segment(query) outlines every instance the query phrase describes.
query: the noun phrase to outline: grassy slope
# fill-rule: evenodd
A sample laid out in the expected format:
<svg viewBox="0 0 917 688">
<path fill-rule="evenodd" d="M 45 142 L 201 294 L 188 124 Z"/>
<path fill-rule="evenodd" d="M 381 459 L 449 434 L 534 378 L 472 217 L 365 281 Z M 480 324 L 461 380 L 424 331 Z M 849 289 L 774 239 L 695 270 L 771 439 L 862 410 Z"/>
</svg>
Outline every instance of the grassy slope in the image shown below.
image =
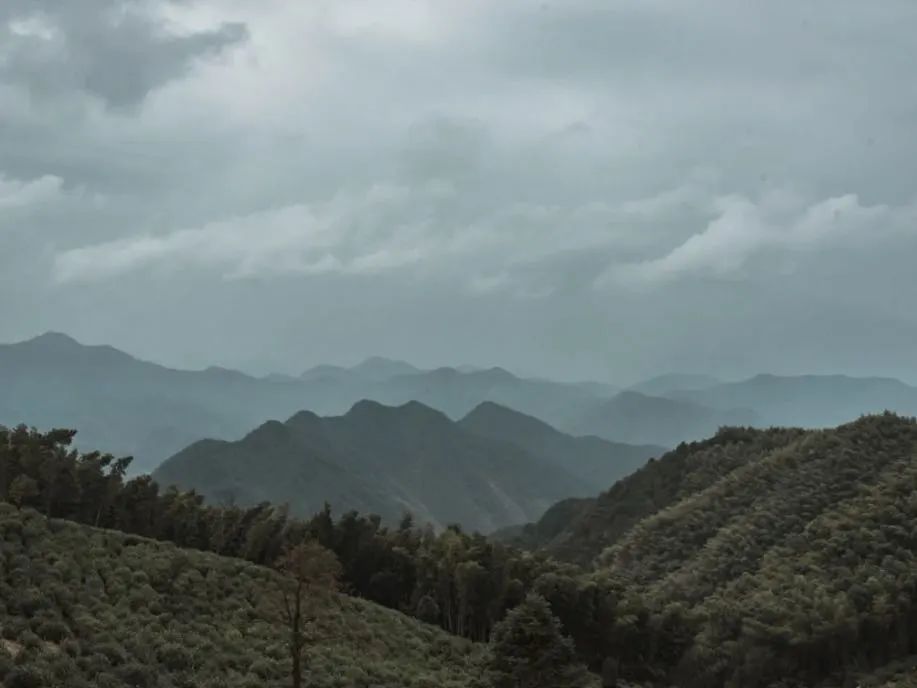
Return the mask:
<svg viewBox="0 0 917 688">
<path fill-rule="evenodd" d="M 277 573 L 247 563 L 114 532 L 53 520 L 0 503 L 0 633 L 0 672 L 7 686 L 26 685 L 22 673 L 38 673 L 41 686 L 137 686 L 154 688 L 257 687 L 288 684 L 288 665 L 283 630 L 270 606 Z M 326 607 L 315 629 L 315 641 L 307 661 L 309 686 L 455 687 L 474 685 L 480 673 L 482 649 L 392 611 L 347 596 L 336 596 Z"/>
</svg>

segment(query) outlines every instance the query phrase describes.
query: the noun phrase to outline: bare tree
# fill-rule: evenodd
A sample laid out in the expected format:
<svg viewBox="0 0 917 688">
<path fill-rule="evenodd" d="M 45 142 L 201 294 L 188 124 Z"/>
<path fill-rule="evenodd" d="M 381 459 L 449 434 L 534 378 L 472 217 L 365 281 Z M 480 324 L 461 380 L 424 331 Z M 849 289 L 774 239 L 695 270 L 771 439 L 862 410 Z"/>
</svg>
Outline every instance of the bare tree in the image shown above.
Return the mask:
<svg viewBox="0 0 917 688">
<path fill-rule="evenodd" d="M 292 688 L 302 688 L 303 650 L 307 641 L 306 629 L 316 621 L 321 606 L 337 588 L 341 567 L 334 553 L 313 541 L 308 541 L 294 547 L 281 556 L 276 565 L 283 574 L 281 585 L 282 607 L 285 621 L 289 629 L 289 647 L 292 665 Z"/>
</svg>

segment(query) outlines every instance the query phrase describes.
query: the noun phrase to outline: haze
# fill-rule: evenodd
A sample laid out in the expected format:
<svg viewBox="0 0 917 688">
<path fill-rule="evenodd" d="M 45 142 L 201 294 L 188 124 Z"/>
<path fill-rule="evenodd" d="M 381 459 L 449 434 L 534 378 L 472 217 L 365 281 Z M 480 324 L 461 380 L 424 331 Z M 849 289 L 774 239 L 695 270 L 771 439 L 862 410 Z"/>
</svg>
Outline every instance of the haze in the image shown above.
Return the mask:
<svg viewBox="0 0 917 688">
<path fill-rule="evenodd" d="M 371 355 L 393 356 L 424 366 L 467 363 L 502 366 L 524 373 L 625 383 L 670 369 L 735 377 L 761 372 L 883 374 L 915 381 L 916 293 L 917 90 L 913 85 L 917 7 L 913 0 L 751 3 L 581 0 L 535 3 L 522 1 L 346 2 L 69 0 L 65 3 L 6 0 L 0 10 L 0 341 L 15 341 L 52 329 L 181 368 L 220 364 L 257 372 L 298 372 L 315 363 L 351 363 Z"/>
</svg>

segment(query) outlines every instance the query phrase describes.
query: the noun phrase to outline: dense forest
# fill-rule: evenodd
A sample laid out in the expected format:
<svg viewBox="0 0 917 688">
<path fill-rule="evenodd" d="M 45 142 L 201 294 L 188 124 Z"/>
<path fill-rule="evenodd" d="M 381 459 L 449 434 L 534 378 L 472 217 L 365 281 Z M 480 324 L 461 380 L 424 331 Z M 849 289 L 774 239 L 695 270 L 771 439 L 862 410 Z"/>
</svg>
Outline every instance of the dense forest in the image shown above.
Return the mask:
<svg viewBox="0 0 917 688">
<path fill-rule="evenodd" d="M 491 644 L 496 685 L 502 685 L 498 670 L 519 671 L 531 666 L 503 647 L 521 637 L 541 637 L 567 663 L 569 684 L 588 680 L 574 671 L 580 661 L 609 685 L 748 686 L 801 686 L 908 685 L 917 675 L 911 658 L 917 654 L 917 422 L 885 413 L 827 431 L 725 429 L 709 440 L 680 446 L 597 498 L 561 511 L 554 531 L 563 537 L 528 551 L 452 527 L 436 532 L 405 517 L 397 527 L 385 527 L 378 517 L 324 510 L 307 520 L 290 519 L 282 507 L 265 504 L 246 509 L 208 505 L 195 492 L 162 491 L 149 476 L 125 480 L 126 460 L 71 450 L 72 431 L 39 432 L 22 427 L 0 433 L 0 497 L 19 507 L 34 509 L 48 516 L 116 530 L 268 566 L 293 545 L 312 540 L 331 550 L 340 561 L 344 591 L 438 625 L 457 636 Z M 514 633 L 513 624 L 537 625 L 539 634 Z"/>
</svg>

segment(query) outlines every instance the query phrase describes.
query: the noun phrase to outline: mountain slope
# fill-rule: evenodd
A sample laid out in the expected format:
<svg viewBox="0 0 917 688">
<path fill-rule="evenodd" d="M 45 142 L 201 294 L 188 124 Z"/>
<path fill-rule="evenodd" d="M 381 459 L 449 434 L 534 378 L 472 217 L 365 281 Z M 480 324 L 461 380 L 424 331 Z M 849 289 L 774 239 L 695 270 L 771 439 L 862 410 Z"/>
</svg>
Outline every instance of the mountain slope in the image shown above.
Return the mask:
<svg viewBox="0 0 917 688">
<path fill-rule="evenodd" d="M 287 630 L 269 602 L 278 582 L 276 572 L 244 562 L 128 535 L 55 520 L 0 503 L 0 537 L 8 564 L 0 584 L 6 604 L 0 606 L 0 623 L 4 638 L 0 647 L 0 676 L 8 686 L 63 685 L 73 688 L 96 686 L 219 686 L 230 688 L 284 684 L 289 681 Z M 468 686 L 480 672 L 480 651 L 468 643 L 394 612 L 357 599 L 337 595 L 323 608 L 313 633 L 314 643 L 307 652 L 308 685 L 327 688 L 344 685 L 370 685 L 388 687 L 444 685 L 456 688 Z"/>
<path fill-rule="evenodd" d="M 649 396 L 633 391 L 625 391 L 609 399 L 596 402 L 586 408 L 578 416 L 558 427 L 574 435 L 593 435 L 611 440 L 633 444 L 659 444 L 672 447 L 684 441 L 696 440 L 711 435 L 721 426 L 753 424 L 756 415 L 751 409 L 721 408 L 710 407 L 692 401 Z"/>
<path fill-rule="evenodd" d="M 737 469 L 795 441 L 805 435 L 805 431 L 793 429 L 760 430 L 729 428 L 704 441 L 682 445 L 657 459 L 651 459 L 643 468 L 624 478 L 596 497 L 583 500 L 564 500 L 551 507 L 538 522 L 526 526 L 522 532 L 510 533 L 509 539 L 530 548 L 544 549 L 558 557 L 588 565 L 595 561 L 600 554 L 644 520 L 673 504 L 707 488 Z"/>
<path fill-rule="evenodd" d="M 514 444 L 533 454 L 564 468 L 574 474 L 595 490 L 611 484 L 642 466 L 650 457 L 662 454 L 666 450 L 660 446 L 646 445 L 631 445 L 607 441 L 597 437 L 574 437 L 561 432 L 544 422 L 493 402 L 484 402 L 476 407 L 459 422 L 462 427 L 481 436 Z"/>
<path fill-rule="evenodd" d="M 238 442 L 199 442 L 166 461 L 153 475 L 161 483 L 195 489 L 212 499 L 231 497 L 244 504 L 265 500 L 289 504 L 296 514 L 307 515 L 319 510 L 326 500 L 338 511 L 356 509 L 379 514 L 390 522 L 409 510 L 419 519 L 442 526 L 454 522 L 470 529 L 485 531 L 533 519 L 559 498 L 588 491 L 588 487 L 567 471 L 516 446 L 475 435 L 433 409 L 414 401 L 396 408 L 369 401 L 361 401 L 343 416 L 323 418 L 308 412 L 298 413 L 284 423 L 268 422 Z"/>
<path fill-rule="evenodd" d="M 600 564 L 659 606 L 676 603 L 696 616 L 701 625 L 681 669 L 695 676 L 693 685 L 766 685 L 788 675 L 812 686 L 840 667 L 850 681 L 858 670 L 912 655 L 917 647 L 917 629 L 913 622 L 917 608 L 917 533 L 913 528 L 917 513 L 917 422 L 890 415 L 867 417 L 833 430 L 812 432 L 740 468 L 715 483 L 641 522 L 602 556 Z M 753 644 L 761 649 L 753 662 L 747 658 L 747 648 Z"/>
<path fill-rule="evenodd" d="M 523 534 L 535 539 L 543 531 L 554 537 L 541 547 L 596 566 L 583 592 L 590 595 L 589 585 L 606 586 L 613 598 L 624 602 L 617 616 L 628 621 L 610 626 L 608 644 L 623 648 L 641 642 L 640 617 L 661 634 L 646 648 L 628 656 L 629 672 L 643 666 L 669 667 L 655 679 L 687 688 L 732 685 L 752 688 L 770 686 L 906 685 L 912 679 L 917 643 L 917 467 L 917 421 L 889 414 L 869 416 L 830 430 L 726 429 L 707 441 L 682 446 L 623 480 L 591 503 L 560 502 L 544 516 L 559 521 L 527 528 Z M 594 628 L 575 637 L 588 640 Z"/>
</svg>

